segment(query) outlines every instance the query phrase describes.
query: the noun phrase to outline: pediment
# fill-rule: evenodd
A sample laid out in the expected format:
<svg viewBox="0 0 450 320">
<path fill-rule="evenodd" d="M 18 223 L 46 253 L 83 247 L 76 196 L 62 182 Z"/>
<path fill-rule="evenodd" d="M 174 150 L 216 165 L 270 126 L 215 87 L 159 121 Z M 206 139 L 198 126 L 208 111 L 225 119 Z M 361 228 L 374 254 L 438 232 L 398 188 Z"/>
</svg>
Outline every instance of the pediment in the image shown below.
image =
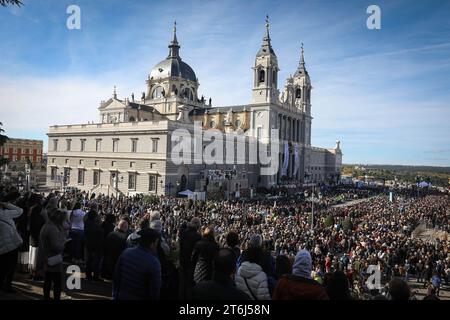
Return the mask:
<svg viewBox="0 0 450 320">
<path fill-rule="evenodd" d="M 124 102 L 121 101 L 116 99 L 110 99 L 104 103 L 99 109 L 103 111 L 108 110 L 113 110 L 122 109 L 126 107 Z"/>
</svg>

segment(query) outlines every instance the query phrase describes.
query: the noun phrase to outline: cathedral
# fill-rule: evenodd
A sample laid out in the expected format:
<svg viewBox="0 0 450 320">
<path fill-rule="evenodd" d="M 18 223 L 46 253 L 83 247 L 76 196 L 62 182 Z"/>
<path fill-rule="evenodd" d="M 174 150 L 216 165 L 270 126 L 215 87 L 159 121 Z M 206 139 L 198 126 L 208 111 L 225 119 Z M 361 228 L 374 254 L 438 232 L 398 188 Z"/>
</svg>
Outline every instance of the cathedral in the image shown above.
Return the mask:
<svg viewBox="0 0 450 320">
<path fill-rule="evenodd" d="M 334 148 L 328 149 L 311 146 L 311 80 L 306 67 L 303 44 L 297 69 L 286 81 L 283 89 L 278 86 L 278 60 L 271 43 L 268 18 L 266 18 L 265 33 L 252 68 L 253 74 L 252 101 L 246 104 L 230 106 L 213 106 L 211 98 L 206 99 L 198 94 L 199 82 L 194 70 L 180 57 L 180 48 L 174 23 L 173 37 L 169 44 L 168 56 L 152 68 L 146 81 L 146 89 L 138 98 L 132 93 L 129 97 L 119 98 L 115 87 L 111 98 L 101 102 L 99 108 L 100 118 L 98 123 L 50 126 L 48 134 L 48 186 L 55 188 L 71 186 L 86 191 L 111 195 L 153 194 L 158 195 L 196 194 L 203 198 L 230 198 L 251 196 L 258 190 L 268 190 L 282 186 L 294 190 L 304 186 L 321 183 L 333 183 L 339 180 L 342 161 L 342 154 L 339 140 Z M 176 137 L 176 132 L 194 133 L 196 125 L 200 127 L 200 132 L 218 132 L 228 136 L 245 137 L 232 150 L 238 154 L 242 151 L 241 161 L 219 162 L 195 161 L 208 147 L 208 141 L 203 141 L 188 154 L 182 156 L 194 161 L 177 162 L 173 159 L 175 144 L 187 137 Z M 250 150 L 256 145 L 269 145 L 274 140 L 279 147 L 276 151 L 276 171 L 271 174 L 262 174 L 262 164 L 251 160 Z"/>
</svg>

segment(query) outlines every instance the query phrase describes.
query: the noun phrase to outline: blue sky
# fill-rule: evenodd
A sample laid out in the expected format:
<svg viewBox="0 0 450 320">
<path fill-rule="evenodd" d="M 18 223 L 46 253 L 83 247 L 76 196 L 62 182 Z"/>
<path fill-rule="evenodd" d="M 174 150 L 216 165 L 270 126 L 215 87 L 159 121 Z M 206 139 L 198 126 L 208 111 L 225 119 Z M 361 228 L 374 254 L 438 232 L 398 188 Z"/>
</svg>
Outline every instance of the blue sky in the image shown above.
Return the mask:
<svg viewBox="0 0 450 320">
<path fill-rule="evenodd" d="M 88 1 L 43 0 L 39 1 L 24 0 L 23 8 L 0 7 L 0 120 L 9 136 L 48 140 L 45 134 L 49 125 L 98 121 L 99 100 L 108 100 L 116 84 L 119 97 L 129 97 L 132 91 L 137 97 L 145 88 L 145 80 L 152 67 L 167 56 L 173 21 L 177 20 L 177 33 L 183 59 L 193 67 L 200 82 L 200 93 L 212 98 L 215 106 L 250 103 L 252 80 L 252 66 L 264 33 L 264 16 L 269 13 L 272 43 L 281 69 L 279 76 L 280 88 L 288 75 L 294 73 L 298 64 L 300 43 L 304 42 L 306 63 L 313 82 L 312 103 L 313 122 L 312 141 L 315 146 L 332 147 L 337 139 L 341 140 L 345 163 L 416 164 L 450 166 L 450 2 L 445 0 L 419 1 L 374 0 L 330 1 L 321 0 L 277 1 L 244 1 L 238 0 L 204 1 L 108 0 Z M 71 3 L 81 7 L 81 30 L 67 30 L 66 25 L 66 9 Z M 366 28 L 367 8 L 371 3 L 381 7 L 381 30 L 370 30 Z"/>
</svg>

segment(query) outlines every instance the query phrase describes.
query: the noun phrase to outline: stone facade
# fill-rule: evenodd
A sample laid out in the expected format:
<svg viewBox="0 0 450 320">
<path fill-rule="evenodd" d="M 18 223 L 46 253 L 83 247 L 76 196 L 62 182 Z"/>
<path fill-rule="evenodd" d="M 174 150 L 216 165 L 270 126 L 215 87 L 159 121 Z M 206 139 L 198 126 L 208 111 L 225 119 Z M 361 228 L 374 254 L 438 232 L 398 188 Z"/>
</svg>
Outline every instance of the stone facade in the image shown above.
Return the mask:
<svg viewBox="0 0 450 320">
<path fill-rule="evenodd" d="M 309 183 L 337 181 L 342 163 L 342 154 L 338 141 L 334 150 L 311 147 L 311 80 L 305 66 L 303 46 L 299 65 L 293 76 L 288 78 L 283 89 L 278 89 L 278 61 L 272 46 L 267 22 L 263 43 L 257 54 L 253 68 L 254 77 L 252 103 L 244 105 L 213 107 L 212 102 L 198 97 L 198 80 L 192 68 L 180 58 L 175 27 L 173 40 L 169 43 L 169 56 L 153 68 L 146 82 L 147 88 L 138 101 L 132 93 L 131 98 L 118 99 L 115 87 L 112 97 L 99 105 L 100 122 L 96 124 L 53 126 L 49 129 L 48 174 L 48 185 L 59 185 L 74 186 L 87 191 L 110 194 L 126 194 L 141 193 L 163 195 L 172 194 L 188 189 L 198 191 L 216 190 L 241 196 L 247 191 L 259 187 L 272 188 L 284 183 L 299 186 Z M 202 157 L 202 150 L 207 150 L 208 144 L 203 141 L 197 149 L 193 140 L 188 162 L 181 163 L 173 162 L 174 142 L 184 140 L 176 135 L 177 129 L 184 130 L 186 138 L 195 133 L 195 124 L 199 124 L 202 134 L 213 131 L 237 138 L 238 143 L 233 146 L 234 152 L 244 160 L 237 163 L 206 163 Z M 261 165 L 250 161 L 250 152 L 255 145 L 269 146 L 274 140 L 279 144 L 279 168 L 274 175 L 261 175 Z M 278 129 L 276 136 L 272 136 L 272 129 Z M 225 135 L 216 139 L 220 141 L 227 139 Z M 229 151 L 223 143 L 223 154 Z"/>
</svg>

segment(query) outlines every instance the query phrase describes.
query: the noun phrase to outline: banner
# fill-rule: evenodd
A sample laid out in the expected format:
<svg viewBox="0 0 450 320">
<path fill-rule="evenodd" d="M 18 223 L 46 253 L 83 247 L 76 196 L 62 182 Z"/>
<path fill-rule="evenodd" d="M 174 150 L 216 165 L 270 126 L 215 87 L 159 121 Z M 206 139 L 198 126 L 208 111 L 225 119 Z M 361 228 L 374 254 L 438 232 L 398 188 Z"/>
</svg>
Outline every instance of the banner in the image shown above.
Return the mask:
<svg viewBox="0 0 450 320">
<path fill-rule="evenodd" d="M 299 155 L 299 148 L 298 144 L 295 144 L 294 149 L 294 153 L 295 167 L 293 175 L 295 177 L 297 173 L 300 166 Z"/>
<path fill-rule="evenodd" d="M 285 141 L 284 154 L 284 160 L 281 175 L 286 177 L 289 164 L 289 148 L 288 143 L 289 142 Z"/>
</svg>

